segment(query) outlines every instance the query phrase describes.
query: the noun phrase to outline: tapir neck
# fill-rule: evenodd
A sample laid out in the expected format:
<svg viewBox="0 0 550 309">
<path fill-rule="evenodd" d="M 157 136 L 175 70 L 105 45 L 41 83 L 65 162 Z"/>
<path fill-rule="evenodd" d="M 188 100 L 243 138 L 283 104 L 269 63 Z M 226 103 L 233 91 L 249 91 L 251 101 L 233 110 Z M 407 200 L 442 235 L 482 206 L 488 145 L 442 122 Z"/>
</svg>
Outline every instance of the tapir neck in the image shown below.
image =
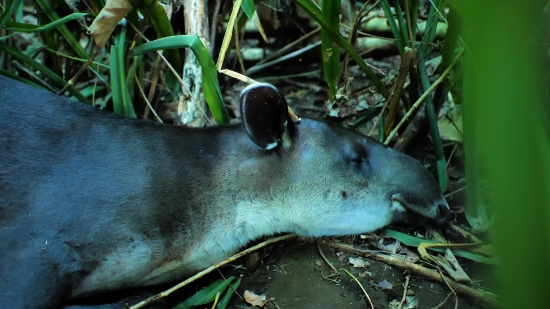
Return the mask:
<svg viewBox="0 0 550 309">
<path fill-rule="evenodd" d="M 158 166 L 151 175 L 151 191 L 147 196 L 164 198 L 153 200 L 147 205 L 152 217 L 158 218 L 160 226 L 169 226 L 163 234 L 170 242 L 187 244 L 183 255 L 192 256 L 194 261 L 186 260 L 186 265 L 192 270 L 211 265 L 224 258 L 217 256 L 213 256 L 210 252 L 221 252 L 225 255 L 231 254 L 250 241 L 264 235 L 269 235 L 279 232 L 290 232 L 294 230 L 286 212 L 288 208 L 283 201 L 272 198 L 281 195 L 276 192 L 284 188 L 285 177 L 280 177 L 288 172 L 283 168 L 288 157 L 260 149 L 252 143 L 240 125 L 221 130 L 214 128 L 197 131 L 192 134 L 186 134 L 193 129 L 184 129 L 171 135 L 164 135 L 164 140 L 154 139 L 155 142 L 145 146 L 155 151 L 164 164 Z M 188 235 L 192 230 L 195 235 Z"/>
</svg>

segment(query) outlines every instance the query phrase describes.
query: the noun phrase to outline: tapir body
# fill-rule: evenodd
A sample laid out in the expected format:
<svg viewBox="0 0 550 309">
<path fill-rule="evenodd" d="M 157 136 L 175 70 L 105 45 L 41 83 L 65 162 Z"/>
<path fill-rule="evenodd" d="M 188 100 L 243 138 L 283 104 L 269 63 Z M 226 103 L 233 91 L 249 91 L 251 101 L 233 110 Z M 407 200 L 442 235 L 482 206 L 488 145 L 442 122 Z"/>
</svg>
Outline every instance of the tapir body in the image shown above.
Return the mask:
<svg viewBox="0 0 550 309">
<path fill-rule="evenodd" d="M 0 308 L 62 308 L 64 300 L 92 296 L 127 288 L 159 284 L 183 278 L 223 260 L 250 241 L 262 236 L 282 232 L 294 232 L 303 236 L 344 235 L 370 232 L 395 222 L 419 217 L 443 223 L 449 216 L 448 206 L 431 174 L 418 162 L 371 139 L 312 119 L 292 120 L 286 114 L 286 101 L 272 85 L 258 84 L 247 87 L 240 97 L 244 107 L 277 101 L 285 111 L 266 123 L 274 128 L 260 126 L 256 112 L 243 113 L 244 126 L 232 125 L 203 128 L 186 128 L 121 117 L 0 76 Z M 260 116 L 270 117 L 269 108 Z"/>
</svg>

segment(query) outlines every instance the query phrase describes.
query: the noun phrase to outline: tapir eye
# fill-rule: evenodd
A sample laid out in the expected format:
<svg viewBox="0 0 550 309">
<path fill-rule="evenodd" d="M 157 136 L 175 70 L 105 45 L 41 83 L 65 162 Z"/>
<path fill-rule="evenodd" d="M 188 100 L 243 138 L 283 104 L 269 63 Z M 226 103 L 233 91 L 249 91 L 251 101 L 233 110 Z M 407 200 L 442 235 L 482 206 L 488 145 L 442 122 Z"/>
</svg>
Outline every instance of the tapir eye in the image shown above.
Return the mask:
<svg viewBox="0 0 550 309">
<path fill-rule="evenodd" d="M 366 164 L 366 163 L 363 158 L 357 158 L 353 159 L 350 161 L 358 165 L 362 165 Z"/>
</svg>

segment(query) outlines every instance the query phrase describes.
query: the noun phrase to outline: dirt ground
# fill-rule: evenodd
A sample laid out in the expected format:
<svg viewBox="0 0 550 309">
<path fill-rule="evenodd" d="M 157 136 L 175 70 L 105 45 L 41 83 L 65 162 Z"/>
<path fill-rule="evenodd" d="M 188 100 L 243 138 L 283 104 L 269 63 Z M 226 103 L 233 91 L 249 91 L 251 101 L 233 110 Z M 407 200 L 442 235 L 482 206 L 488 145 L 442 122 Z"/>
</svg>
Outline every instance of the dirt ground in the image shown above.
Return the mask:
<svg viewBox="0 0 550 309">
<path fill-rule="evenodd" d="M 401 270 L 371 259 L 363 258 L 368 264 L 365 268 L 351 266 L 348 258 L 357 256 L 322 245 L 321 250 L 330 263 L 338 270 L 339 275 L 328 280 L 322 277 L 332 274 L 332 270 L 322 258 L 314 241 L 299 239 L 292 239 L 287 241 L 273 244 L 259 254 L 263 257 L 254 272 L 250 272 L 240 268 L 222 272 L 226 275 L 244 275 L 238 290 L 239 297 L 234 295 L 228 308 L 247 308 L 251 307 L 241 298 L 245 290 L 250 290 L 259 295 L 264 294 L 270 301 L 263 307 L 270 309 L 348 308 L 352 309 L 369 308 L 367 299 L 358 284 L 342 269 L 346 269 L 357 278 L 369 296 L 375 308 L 398 308 L 403 296 L 405 276 Z M 414 307 L 407 302 L 401 308 L 483 308 L 459 296 L 457 307 L 455 307 L 455 298 L 447 287 L 420 277 L 411 273 L 408 289 L 413 301 L 418 301 Z"/>
</svg>

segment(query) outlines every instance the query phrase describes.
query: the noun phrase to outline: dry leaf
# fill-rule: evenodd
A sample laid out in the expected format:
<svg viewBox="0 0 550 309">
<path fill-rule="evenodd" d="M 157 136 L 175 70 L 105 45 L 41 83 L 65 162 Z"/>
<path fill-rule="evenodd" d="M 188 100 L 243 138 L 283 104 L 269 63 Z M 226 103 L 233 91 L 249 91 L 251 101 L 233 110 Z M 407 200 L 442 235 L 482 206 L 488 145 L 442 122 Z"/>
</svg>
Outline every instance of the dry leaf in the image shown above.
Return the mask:
<svg viewBox="0 0 550 309">
<path fill-rule="evenodd" d="M 101 48 L 105 45 L 117 25 L 133 8 L 129 1 L 125 0 L 107 0 L 105 5 L 88 29 L 88 31 L 94 40 L 97 46 Z"/>
<path fill-rule="evenodd" d="M 256 295 L 254 292 L 247 290 L 244 293 L 244 298 L 247 303 L 253 306 L 263 307 L 267 302 L 266 296 L 264 295 Z"/>
<path fill-rule="evenodd" d="M 385 278 L 384 280 L 377 283 L 376 286 L 383 289 L 392 289 L 393 285 L 388 281 Z"/>
<path fill-rule="evenodd" d="M 369 264 L 368 262 L 361 259 L 362 258 L 349 257 L 349 263 L 354 266 L 352 267 L 360 268 L 364 268 L 369 266 Z"/>
<path fill-rule="evenodd" d="M 453 279 L 459 282 L 471 282 L 471 279 L 466 273 L 463 269 L 450 249 L 447 248 L 446 251 L 445 257 L 438 256 L 436 260 L 441 261 L 440 265 L 442 266 Z"/>
<path fill-rule="evenodd" d="M 268 42 L 268 39 L 265 33 L 265 31 L 262 25 L 259 17 L 256 10 L 255 9 L 252 19 L 252 21 L 258 30 L 265 42 Z"/>
<path fill-rule="evenodd" d="M 438 119 L 438 126 L 442 140 L 448 141 L 461 142 L 463 141 L 463 131 L 462 110 L 461 105 L 455 105 L 452 99 L 451 93 L 449 94 L 447 99 L 441 109 Z"/>
<path fill-rule="evenodd" d="M 407 261 L 412 263 L 416 263 L 420 258 L 420 256 L 415 252 L 410 250 L 406 247 L 402 247 L 399 251 L 400 253 L 404 255 L 404 259 Z"/>
<path fill-rule="evenodd" d="M 380 239 L 376 245 L 379 249 L 386 251 L 390 253 L 395 254 L 401 249 L 401 243 L 398 241 L 397 240 L 393 243 L 391 243 L 387 245 L 384 244 L 384 239 Z"/>
</svg>

